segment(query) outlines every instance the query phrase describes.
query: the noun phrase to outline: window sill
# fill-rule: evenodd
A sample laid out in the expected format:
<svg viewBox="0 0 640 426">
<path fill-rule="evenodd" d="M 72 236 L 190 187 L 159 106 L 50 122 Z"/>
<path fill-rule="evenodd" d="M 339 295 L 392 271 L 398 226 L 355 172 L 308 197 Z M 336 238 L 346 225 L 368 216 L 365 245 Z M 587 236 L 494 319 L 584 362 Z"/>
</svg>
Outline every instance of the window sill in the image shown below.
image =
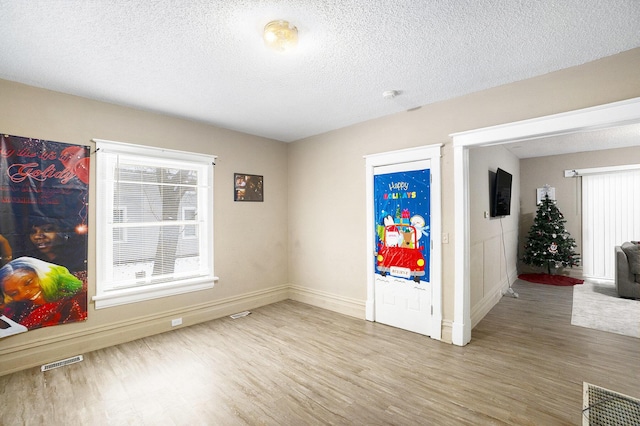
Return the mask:
<svg viewBox="0 0 640 426">
<path fill-rule="evenodd" d="M 215 283 L 219 278 L 214 276 L 182 283 L 166 283 L 141 287 L 113 290 L 91 297 L 95 305 L 95 309 L 101 309 L 160 298 L 209 289 L 213 288 Z"/>
</svg>

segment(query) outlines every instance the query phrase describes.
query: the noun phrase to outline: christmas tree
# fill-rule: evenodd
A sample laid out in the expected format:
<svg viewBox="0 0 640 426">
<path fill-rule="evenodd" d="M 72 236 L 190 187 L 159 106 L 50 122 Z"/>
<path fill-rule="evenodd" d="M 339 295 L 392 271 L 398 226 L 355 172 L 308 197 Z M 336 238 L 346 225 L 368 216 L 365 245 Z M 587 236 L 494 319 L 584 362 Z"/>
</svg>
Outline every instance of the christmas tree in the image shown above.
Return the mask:
<svg viewBox="0 0 640 426">
<path fill-rule="evenodd" d="M 551 268 L 566 267 L 571 267 L 579 265 L 580 256 L 574 252 L 576 247 L 575 241 L 566 230 L 564 225 L 566 221 L 563 215 L 556 206 L 556 201 L 549 198 L 548 194 L 546 194 L 537 211 L 534 223 L 530 229 L 522 261 L 528 265 L 537 266 L 546 266 L 548 274 L 551 274 Z"/>
</svg>

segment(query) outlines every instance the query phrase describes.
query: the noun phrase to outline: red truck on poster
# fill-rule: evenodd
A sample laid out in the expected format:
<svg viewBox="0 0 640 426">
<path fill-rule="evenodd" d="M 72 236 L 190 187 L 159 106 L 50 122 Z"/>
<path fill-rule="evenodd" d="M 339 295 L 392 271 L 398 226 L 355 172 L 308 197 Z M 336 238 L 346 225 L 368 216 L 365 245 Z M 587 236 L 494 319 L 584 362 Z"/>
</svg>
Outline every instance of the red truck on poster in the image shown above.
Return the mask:
<svg viewBox="0 0 640 426">
<path fill-rule="evenodd" d="M 376 254 L 377 269 L 382 276 L 391 275 L 406 278 L 413 278 L 414 281 L 419 282 L 421 277 L 425 275 L 425 260 L 419 245 L 419 241 L 416 229 L 414 226 L 402 224 L 394 224 L 385 226 L 383 238 Z"/>
</svg>

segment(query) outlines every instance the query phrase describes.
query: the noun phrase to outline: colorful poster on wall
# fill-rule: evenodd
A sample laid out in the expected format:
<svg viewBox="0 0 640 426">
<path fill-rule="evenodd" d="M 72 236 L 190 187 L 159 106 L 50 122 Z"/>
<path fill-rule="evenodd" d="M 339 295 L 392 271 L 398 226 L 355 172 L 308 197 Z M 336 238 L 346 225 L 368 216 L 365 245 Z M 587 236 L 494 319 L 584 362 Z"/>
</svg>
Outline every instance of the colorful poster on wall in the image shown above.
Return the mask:
<svg viewBox="0 0 640 426">
<path fill-rule="evenodd" d="M 430 169 L 425 169 L 374 175 L 374 197 L 376 225 L 376 273 L 384 276 L 388 275 L 417 281 L 430 281 Z"/>
<path fill-rule="evenodd" d="M 39 328 L 86 320 L 87 314 L 87 218 L 89 171 L 89 147 L 8 135 L 0 135 L 0 338 Z"/>
</svg>

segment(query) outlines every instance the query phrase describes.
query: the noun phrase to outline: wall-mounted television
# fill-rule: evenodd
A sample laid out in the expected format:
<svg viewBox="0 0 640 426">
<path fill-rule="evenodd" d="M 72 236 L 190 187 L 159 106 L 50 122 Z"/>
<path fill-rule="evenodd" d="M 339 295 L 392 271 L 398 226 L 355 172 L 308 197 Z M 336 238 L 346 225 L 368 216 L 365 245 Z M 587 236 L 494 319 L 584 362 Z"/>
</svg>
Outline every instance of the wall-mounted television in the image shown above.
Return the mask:
<svg viewBox="0 0 640 426">
<path fill-rule="evenodd" d="M 510 215 L 512 187 L 512 175 L 501 169 L 499 167 L 495 173 L 490 172 L 490 182 L 491 186 L 490 195 L 490 213 L 491 217 L 497 217 Z"/>
</svg>

